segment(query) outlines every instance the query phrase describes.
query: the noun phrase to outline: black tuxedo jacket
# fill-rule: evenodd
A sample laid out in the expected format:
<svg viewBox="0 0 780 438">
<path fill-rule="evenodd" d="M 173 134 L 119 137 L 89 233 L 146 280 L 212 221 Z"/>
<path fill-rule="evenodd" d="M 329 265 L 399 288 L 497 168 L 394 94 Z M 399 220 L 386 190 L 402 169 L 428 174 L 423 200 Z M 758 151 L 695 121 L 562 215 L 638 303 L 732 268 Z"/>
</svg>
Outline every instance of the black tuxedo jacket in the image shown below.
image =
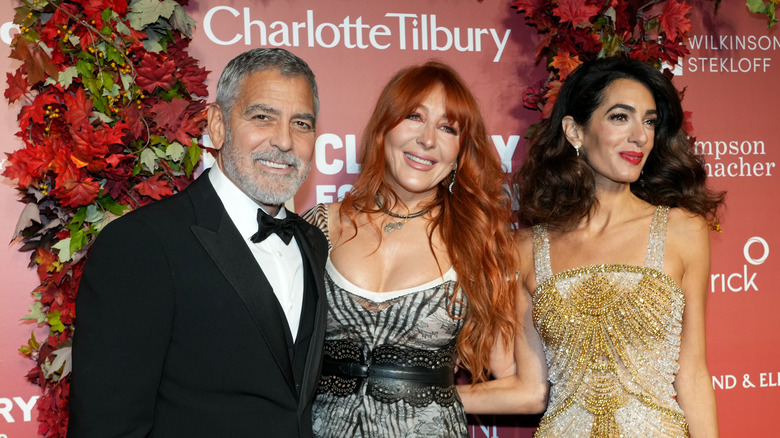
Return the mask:
<svg viewBox="0 0 780 438">
<path fill-rule="evenodd" d="M 68 438 L 97 437 L 311 437 L 311 406 L 319 375 L 327 305 L 323 282 L 328 243 L 320 230 L 300 220 L 294 233 L 307 269 L 301 327 L 293 345 L 285 316 L 265 276 L 225 210 L 205 173 L 179 194 L 144 207 L 115 220 L 102 231 L 91 250 L 78 293 Z"/>
</svg>

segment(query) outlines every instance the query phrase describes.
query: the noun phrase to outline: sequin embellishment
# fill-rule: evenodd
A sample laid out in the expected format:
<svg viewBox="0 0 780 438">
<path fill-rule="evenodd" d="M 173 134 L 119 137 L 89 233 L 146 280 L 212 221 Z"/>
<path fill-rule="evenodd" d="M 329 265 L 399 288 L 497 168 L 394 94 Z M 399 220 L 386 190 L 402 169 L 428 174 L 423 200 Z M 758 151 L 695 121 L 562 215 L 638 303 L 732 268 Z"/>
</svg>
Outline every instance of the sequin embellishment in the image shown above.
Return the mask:
<svg viewBox="0 0 780 438">
<path fill-rule="evenodd" d="M 534 323 L 544 342 L 551 386 L 550 404 L 534 437 L 688 437 L 687 423 L 675 399 L 674 379 L 677 372 L 684 303 L 683 293 L 677 284 L 663 272 L 663 263 L 668 207 L 657 207 L 652 221 L 645 266 L 607 264 L 582 267 L 553 275 L 550 267 L 549 242 L 545 228 L 537 225 L 534 230 L 534 255 L 537 278 L 539 285 L 534 295 Z"/>
</svg>

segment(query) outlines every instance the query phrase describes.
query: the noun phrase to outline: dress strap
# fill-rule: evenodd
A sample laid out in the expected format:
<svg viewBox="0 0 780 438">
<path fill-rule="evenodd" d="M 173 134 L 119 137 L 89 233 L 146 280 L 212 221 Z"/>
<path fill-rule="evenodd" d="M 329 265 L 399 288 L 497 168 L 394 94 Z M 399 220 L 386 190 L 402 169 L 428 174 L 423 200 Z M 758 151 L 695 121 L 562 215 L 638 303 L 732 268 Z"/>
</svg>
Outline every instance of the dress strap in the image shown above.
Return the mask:
<svg viewBox="0 0 780 438">
<path fill-rule="evenodd" d="M 551 267 L 550 254 L 550 247 L 548 235 L 546 227 L 540 224 L 533 227 L 533 245 L 534 265 L 537 284 L 540 284 L 553 276 Z"/>
<path fill-rule="evenodd" d="M 320 203 L 301 214 L 301 217 L 308 222 L 317 227 L 323 232 L 328 242 L 328 250 L 332 249 L 332 246 L 329 235 L 328 220 L 328 205 L 326 204 Z"/>
<path fill-rule="evenodd" d="M 659 271 L 663 271 L 668 217 L 669 210 L 669 206 L 658 206 L 654 212 L 650 227 L 650 233 L 648 242 L 645 266 Z"/>
</svg>

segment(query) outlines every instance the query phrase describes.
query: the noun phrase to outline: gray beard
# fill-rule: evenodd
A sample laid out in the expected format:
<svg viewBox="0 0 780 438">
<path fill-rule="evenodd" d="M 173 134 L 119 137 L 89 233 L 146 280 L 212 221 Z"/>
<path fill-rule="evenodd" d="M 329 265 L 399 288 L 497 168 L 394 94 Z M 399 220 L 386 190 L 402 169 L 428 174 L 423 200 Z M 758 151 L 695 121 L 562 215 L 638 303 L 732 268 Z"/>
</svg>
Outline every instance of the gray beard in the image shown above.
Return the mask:
<svg viewBox="0 0 780 438">
<path fill-rule="evenodd" d="M 226 176 L 232 181 L 246 194 L 257 203 L 265 205 L 280 205 L 293 198 L 300 187 L 307 177 L 311 169 L 311 161 L 304 171 L 300 172 L 302 161 L 289 152 L 284 152 L 274 148 L 268 151 L 254 152 L 250 155 L 251 161 L 265 160 L 283 163 L 293 166 L 294 171 L 288 175 L 279 175 L 257 171 L 267 182 L 262 186 L 258 186 L 253 174 L 242 173 L 237 164 L 239 156 L 231 146 L 232 140 L 230 130 L 226 127 L 225 143 L 221 151 L 222 157 L 222 162 Z"/>
</svg>

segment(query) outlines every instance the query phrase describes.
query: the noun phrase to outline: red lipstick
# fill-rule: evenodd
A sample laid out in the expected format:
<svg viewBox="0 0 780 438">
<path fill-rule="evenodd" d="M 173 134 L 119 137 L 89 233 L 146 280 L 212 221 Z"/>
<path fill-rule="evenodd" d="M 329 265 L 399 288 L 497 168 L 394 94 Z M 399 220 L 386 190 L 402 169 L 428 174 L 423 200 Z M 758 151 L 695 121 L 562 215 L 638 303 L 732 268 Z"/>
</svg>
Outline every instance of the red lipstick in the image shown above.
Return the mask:
<svg viewBox="0 0 780 438">
<path fill-rule="evenodd" d="M 621 158 L 633 165 L 637 165 L 641 163 L 644 156 L 645 155 L 641 152 L 624 151 L 619 153 Z"/>
</svg>

